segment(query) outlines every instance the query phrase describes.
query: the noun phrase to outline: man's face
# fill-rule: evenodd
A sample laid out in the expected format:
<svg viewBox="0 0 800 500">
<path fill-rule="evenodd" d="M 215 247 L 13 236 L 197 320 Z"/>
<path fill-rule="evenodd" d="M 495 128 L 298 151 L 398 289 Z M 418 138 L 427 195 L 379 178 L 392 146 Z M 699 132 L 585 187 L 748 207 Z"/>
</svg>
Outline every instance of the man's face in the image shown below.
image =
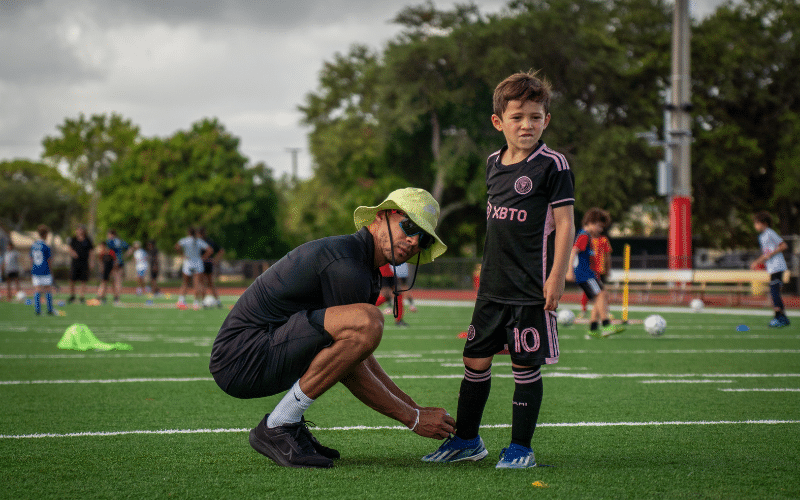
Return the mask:
<svg viewBox="0 0 800 500">
<path fill-rule="evenodd" d="M 376 214 L 380 221 L 379 230 L 377 234 L 376 245 L 381 256 L 385 258 L 385 263 L 392 263 L 392 247 L 394 250 L 394 260 L 396 264 L 404 263 L 421 251 L 419 245 L 420 235 L 407 236 L 400 225 L 400 222 L 408 216 L 398 211 L 383 211 Z M 389 231 L 391 231 L 391 241 L 389 235 Z M 388 228 L 386 220 L 388 216 Z"/>
<path fill-rule="evenodd" d="M 537 144 L 550 121 L 550 114 L 546 113 L 542 104 L 538 102 L 513 100 L 509 102 L 501 117 L 492 114 L 492 123 L 497 130 L 503 132 L 510 149 L 521 150 L 532 150 Z"/>
</svg>

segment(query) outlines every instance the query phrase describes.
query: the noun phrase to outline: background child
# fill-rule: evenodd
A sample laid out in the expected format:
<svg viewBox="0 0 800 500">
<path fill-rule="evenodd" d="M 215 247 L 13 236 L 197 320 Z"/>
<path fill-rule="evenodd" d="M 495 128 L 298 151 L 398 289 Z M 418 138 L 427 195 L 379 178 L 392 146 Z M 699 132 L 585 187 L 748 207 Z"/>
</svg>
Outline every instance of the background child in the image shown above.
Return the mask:
<svg viewBox="0 0 800 500">
<path fill-rule="evenodd" d="M 770 275 L 770 293 L 774 308 L 775 316 L 769 323 L 769 327 L 784 327 L 790 325 L 790 321 L 785 314 L 784 305 L 781 295 L 782 279 L 783 272 L 787 270 L 787 265 L 783 252 L 789 248 L 786 243 L 771 227 L 773 218 L 767 213 L 762 211 L 754 214 L 753 218 L 755 230 L 759 232 L 758 238 L 762 253 L 751 265 L 751 269 L 757 269 L 763 264 Z"/>
<path fill-rule="evenodd" d="M 3 263 L 3 271 L 7 284 L 8 301 L 13 300 L 16 295 L 20 290 L 19 275 L 20 271 L 19 260 L 19 253 L 14 246 L 12 241 L 9 238 L 7 245 L 6 253 L 4 254 Z"/>
<path fill-rule="evenodd" d="M 40 238 L 33 243 L 31 247 L 30 254 L 32 263 L 31 272 L 31 277 L 34 288 L 34 304 L 36 316 L 41 314 L 41 293 L 45 292 L 46 296 L 47 310 L 47 314 L 54 315 L 52 300 L 52 293 L 53 277 L 50 270 L 51 254 L 51 250 L 45 241 L 49 233 L 49 228 L 44 225 L 39 225 L 37 231 Z"/>
<path fill-rule="evenodd" d="M 610 217 L 607 211 L 595 207 L 587 211 L 582 221 L 582 228 L 578 233 L 570 255 L 572 265 L 567 274 L 567 279 L 575 281 L 583 290 L 593 305 L 589 333 L 590 337 L 599 338 L 623 332 L 625 327 L 610 324 L 607 293 L 602 282 L 591 266 L 591 258 L 594 252 L 591 243 L 592 238 L 597 238 L 610 223 Z M 602 321 L 602 332 L 598 327 Z"/>
</svg>

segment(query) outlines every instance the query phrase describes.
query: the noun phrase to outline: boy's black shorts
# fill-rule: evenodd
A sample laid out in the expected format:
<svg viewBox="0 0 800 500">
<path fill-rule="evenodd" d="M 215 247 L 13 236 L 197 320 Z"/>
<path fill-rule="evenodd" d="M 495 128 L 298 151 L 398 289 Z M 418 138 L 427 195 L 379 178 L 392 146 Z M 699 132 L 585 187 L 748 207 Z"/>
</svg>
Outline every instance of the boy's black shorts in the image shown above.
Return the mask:
<svg viewBox="0 0 800 500">
<path fill-rule="evenodd" d="M 584 292 L 590 301 L 595 299 L 600 293 L 604 288 L 603 282 L 596 278 L 591 278 L 585 282 L 578 284 Z"/>
<path fill-rule="evenodd" d="M 212 351 L 212 360 L 232 356 L 237 356 L 222 369 L 211 373 L 218 385 L 229 395 L 244 399 L 270 396 L 287 390 L 304 374 L 317 354 L 324 348 L 330 346 L 333 342 L 331 335 L 324 330 L 324 320 L 326 309 L 309 311 L 301 311 L 291 316 L 287 322 L 281 325 L 272 325 L 267 329 L 256 327 L 244 329 L 225 343 L 215 342 Z"/>
<path fill-rule="evenodd" d="M 73 281 L 80 281 L 87 282 L 89 279 L 89 266 L 88 262 L 78 261 L 72 263 L 71 269 L 70 280 Z"/>
<path fill-rule="evenodd" d="M 102 276 L 102 280 L 104 281 L 108 281 L 112 272 L 114 268 L 114 262 L 103 262 Z"/>
<path fill-rule="evenodd" d="M 525 305 L 505 304 L 479 299 L 475 305 L 472 319 L 463 353 L 464 357 L 473 358 L 483 358 L 490 357 L 507 348 L 514 363 L 523 366 L 531 366 L 557 363 L 559 355 L 558 336 L 555 311 L 544 311 L 544 305 Z"/>
</svg>

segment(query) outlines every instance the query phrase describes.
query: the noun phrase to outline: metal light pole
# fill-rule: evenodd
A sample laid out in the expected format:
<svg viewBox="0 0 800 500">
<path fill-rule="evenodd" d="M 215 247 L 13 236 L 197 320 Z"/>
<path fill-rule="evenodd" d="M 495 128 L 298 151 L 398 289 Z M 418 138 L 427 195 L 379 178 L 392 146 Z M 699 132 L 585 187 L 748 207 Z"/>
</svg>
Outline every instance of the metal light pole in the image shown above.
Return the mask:
<svg viewBox="0 0 800 500">
<path fill-rule="evenodd" d="M 691 269 L 692 265 L 691 196 L 691 166 L 690 161 L 691 125 L 690 33 L 688 0 L 675 0 L 672 39 L 672 62 L 671 99 L 668 109 L 670 116 L 670 124 L 669 137 L 665 138 L 671 153 L 672 173 L 672 181 L 670 203 L 670 218 L 668 256 L 670 269 Z"/>
<path fill-rule="evenodd" d="M 297 182 L 298 172 L 298 154 L 301 150 L 301 148 L 286 148 L 286 151 L 291 154 L 292 162 L 292 180 Z"/>
</svg>

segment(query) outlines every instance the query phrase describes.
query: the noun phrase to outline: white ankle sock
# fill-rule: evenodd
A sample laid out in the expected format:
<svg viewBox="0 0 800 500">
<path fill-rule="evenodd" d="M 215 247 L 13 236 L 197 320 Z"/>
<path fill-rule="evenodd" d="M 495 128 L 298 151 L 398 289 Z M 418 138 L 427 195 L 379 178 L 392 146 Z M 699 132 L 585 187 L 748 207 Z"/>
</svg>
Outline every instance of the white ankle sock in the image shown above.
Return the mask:
<svg viewBox="0 0 800 500">
<path fill-rule="evenodd" d="M 307 397 L 299 387 L 299 379 L 286 394 L 274 409 L 268 418 L 267 425 L 269 428 L 300 422 L 303 414 L 315 400 Z"/>
</svg>

